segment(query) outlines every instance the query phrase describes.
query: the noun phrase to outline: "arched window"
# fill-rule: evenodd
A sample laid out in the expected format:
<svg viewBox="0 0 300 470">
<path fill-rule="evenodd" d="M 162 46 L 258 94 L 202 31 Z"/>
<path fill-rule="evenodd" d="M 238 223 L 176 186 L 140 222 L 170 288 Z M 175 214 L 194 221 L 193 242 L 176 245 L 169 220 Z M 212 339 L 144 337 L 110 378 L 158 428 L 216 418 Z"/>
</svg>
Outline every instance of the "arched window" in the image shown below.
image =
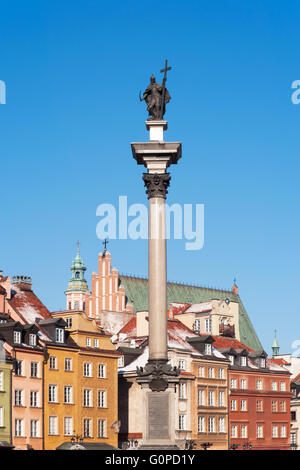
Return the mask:
<svg viewBox="0 0 300 470">
<path fill-rule="evenodd" d="M 75 273 L 75 277 L 76 279 L 80 279 L 80 272 L 78 271 L 76 272 Z"/>
</svg>

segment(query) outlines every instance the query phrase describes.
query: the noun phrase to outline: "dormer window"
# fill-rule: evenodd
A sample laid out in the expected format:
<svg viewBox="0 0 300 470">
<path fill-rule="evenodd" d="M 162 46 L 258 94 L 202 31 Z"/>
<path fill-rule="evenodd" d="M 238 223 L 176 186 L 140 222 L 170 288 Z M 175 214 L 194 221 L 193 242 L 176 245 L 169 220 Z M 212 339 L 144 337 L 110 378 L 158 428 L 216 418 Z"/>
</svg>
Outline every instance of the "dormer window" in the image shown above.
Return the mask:
<svg viewBox="0 0 300 470">
<path fill-rule="evenodd" d="M 234 365 L 234 356 L 233 355 L 229 355 L 228 358 L 230 362 L 231 365 Z"/>
<path fill-rule="evenodd" d="M 205 343 L 205 354 L 207 355 L 211 355 L 212 353 L 212 347 L 210 343 Z"/>
<path fill-rule="evenodd" d="M 67 328 L 71 328 L 72 326 L 72 317 L 68 317 L 67 319 L 66 317 Z"/>
<path fill-rule="evenodd" d="M 241 366 L 247 366 L 247 357 L 245 356 L 241 356 L 240 358 L 240 362 Z"/>
<path fill-rule="evenodd" d="M 36 334 L 29 334 L 29 344 L 32 346 L 36 346 L 37 342 L 36 338 Z"/>
<path fill-rule="evenodd" d="M 265 358 L 260 358 L 260 367 L 265 368 L 266 366 L 266 362 Z"/>
<path fill-rule="evenodd" d="M 21 332 L 19 331 L 14 331 L 14 343 L 19 344 L 21 343 Z"/>
<path fill-rule="evenodd" d="M 64 329 L 62 328 L 56 328 L 56 342 L 63 343 L 64 341 Z"/>
</svg>

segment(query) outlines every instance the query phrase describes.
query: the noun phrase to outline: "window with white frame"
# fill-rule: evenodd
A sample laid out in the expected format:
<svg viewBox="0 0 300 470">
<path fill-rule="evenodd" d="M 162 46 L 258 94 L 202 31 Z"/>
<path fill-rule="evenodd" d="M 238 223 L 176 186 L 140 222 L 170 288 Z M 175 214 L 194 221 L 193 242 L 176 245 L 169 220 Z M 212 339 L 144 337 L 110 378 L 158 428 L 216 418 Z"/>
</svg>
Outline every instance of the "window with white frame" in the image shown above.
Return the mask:
<svg viewBox="0 0 300 470">
<path fill-rule="evenodd" d="M 73 402 L 73 387 L 71 386 L 64 386 L 64 403 L 68 404 L 72 404 Z"/>
<path fill-rule="evenodd" d="M 200 366 L 198 368 L 198 376 L 201 377 L 205 377 L 205 368 L 206 367 Z"/>
<path fill-rule="evenodd" d="M 278 436 L 278 427 L 274 425 L 272 427 L 272 438 L 277 438 Z"/>
<path fill-rule="evenodd" d="M 30 435 L 32 438 L 36 438 L 39 437 L 39 420 L 34 419 L 30 421 Z"/>
<path fill-rule="evenodd" d="M 258 390 L 262 390 L 262 379 L 261 381 L 260 379 L 256 381 L 256 389 Z"/>
<path fill-rule="evenodd" d="M 179 398 L 184 399 L 186 398 L 186 383 L 184 382 L 180 382 L 179 385 Z"/>
<path fill-rule="evenodd" d="M 98 377 L 101 378 L 106 378 L 106 365 L 101 363 L 101 364 L 98 365 Z"/>
<path fill-rule="evenodd" d="M 71 417 L 64 417 L 64 435 L 69 436 L 73 435 L 73 418 Z"/>
<path fill-rule="evenodd" d="M 2 391 L 4 387 L 4 375 L 2 370 L 0 370 L 0 391 Z"/>
<path fill-rule="evenodd" d="M 57 416 L 49 416 L 49 435 L 57 435 L 58 433 L 58 420 Z"/>
<path fill-rule="evenodd" d="M 260 367 L 265 368 L 266 366 L 266 359 L 265 358 L 261 358 L 260 361 Z"/>
<path fill-rule="evenodd" d="M 92 377 L 92 363 L 85 362 L 83 365 L 83 373 L 84 377 Z"/>
<path fill-rule="evenodd" d="M 199 416 L 198 419 L 198 432 L 200 433 L 204 433 L 205 431 L 205 417 L 201 416 Z"/>
<path fill-rule="evenodd" d="M 186 428 L 186 415 L 182 414 L 180 414 L 179 417 L 179 430 L 185 430 Z"/>
<path fill-rule="evenodd" d="M 257 400 L 256 405 L 256 411 L 259 412 L 263 411 L 263 404 L 262 400 Z"/>
<path fill-rule="evenodd" d="M 225 406 L 225 392 L 223 391 L 219 391 L 218 400 L 220 408 L 221 407 Z"/>
<path fill-rule="evenodd" d="M 247 425 L 242 425 L 241 428 L 241 438 L 247 438 L 248 436 L 248 429 Z"/>
<path fill-rule="evenodd" d="M 204 406 L 205 404 L 205 391 L 202 389 L 198 389 L 198 406 Z"/>
<path fill-rule="evenodd" d="M 220 379 L 224 379 L 225 375 L 224 374 L 224 368 L 219 368 L 218 371 L 218 378 Z"/>
<path fill-rule="evenodd" d="M 286 410 L 286 402 L 284 401 L 280 401 L 279 406 L 280 412 L 285 412 Z"/>
<path fill-rule="evenodd" d="M 241 411 L 247 411 L 247 400 L 243 399 L 241 401 Z"/>
<path fill-rule="evenodd" d="M 95 338 L 94 341 L 94 346 L 95 348 L 99 348 L 99 339 Z"/>
<path fill-rule="evenodd" d="M 231 401 L 231 411 L 236 411 L 237 409 L 237 401 L 238 400 L 234 399 L 232 400 Z"/>
<path fill-rule="evenodd" d="M 53 403 L 57 403 L 57 385 L 49 385 L 49 395 L 48 393 L 49 398 L 49 402 Z"/>
<path fill-rule="evenodd" d="M 284 382 L 280 382 L 280 391 L 286 391 L 286 383 Z"/>
<path fill-rule="evenodd" d="M 215 406 L 215 392 L 211 390 L 210 390 L 208 394 L 208 405 L 211 406 Z"/>
<path fill-rule="evenodd" d="M 195 331 L 200 332 L 200 328 L 201 324 L 200 319 L 195 319 L 194 325 L 194 329 Z"/>
<path fill-rule="evenodd" d="M 84 389 L 83 392 L 83 406 L 86 407 L 92 407 L 92 390 L 90 389 Z"/>
<path fill-rule="evenodd" d="M 92 437 L 92 420 L 88 418 L 86 418 L 83 420 L 84 428 L 84 437 Z"/>
<path fill-rule="evenodd" d="M 208 378 L 213 378 L 215 377 L 214 368 L 210 367 L 208 369 Z"/>
<path fill-rule="evenodd" d="M 87 337 L 86 338 L 86 346 L 89 347 L 91 346 L 91 338 Z"/>
<path fill-rule="evenodd" d="M 72 371 L 72 359 L 70 358 L 65 358 L 65 371 Z"/>
<path fill-rule="evenodd" d="M 272 389 L 273 391 L 277 391 L 277 382 L 273 381 L 272 382 Z"/>
<path fill-rule="evenodd" d="M 39 399 L 38 391 L 30 391 L 30 407 L 37 407 L 39 406 L 39 402 L 38 397 Z"/>
<path fill-rule="evenodd" d="M 124 367 L 124 357 L 123 355 L 119 357 L 118 360 L 118 367 L 120 368 Z"/>
<path fill-rule="evenodd" d="M 241 379 L 240 384 L 241 389 L 246 389 L 247 387 L 247 380 L 245 379 Z"/>
<path fill-rule="evenodd" d="M 247 357 L 245 356 L 241 356 L 240 358 L 240 362 L 241 366 L 247 366 Z"/>
<path fill-rule="evenodd" d="M 19 331 L 14 331 L 14 343 L 19 344 L 21 343 L 21 332 Z"/>
<path fill-rule="evenodd" d="M 4 407 L 2 406 L 0 406 L 0 427 L 3 427 L 4 425 Z"/>
<path fill-rule="evenodd" d="M 21 360 L 16 360 L 15 367 L 15 375 L 20 376 L 24 375 L 23 374 L 23 361 Z"/>
<path fill-rule="evenodd" d="M 107 394 L 105 390 L 98 390 L 98 407 L 101 408 L 105 408 L 107 405 Z"/>
<path fill-rule="evenodd" d="M 62 328 L 56 328 L 56 332 L 55 339 L 56 337 L 56 342 L 63 343 L 64 341 L 64 329 Z"/>
<path fill-rule="evenodd" d="M 225 419 L 224 417 L 220 417 L 218 420 L 218 429 L 219 433 L 224 433 L 225 431 Z"/>
<path fill-rule="evenodd" d="M 72 317 L 68 317 L 64 320 L 66 320 L 67 328 L 71 328 L 72 326 Z"/>
<path fill-rule="evenodd" d="M 52 369 L 57 369 L 57 358 L 54 356 L 50 356 L 49 361 L 49 368 Z"/>
<path fill-rule="evenodd" d="M 237 387 L 237 379 L 235 378 L 231 378 L 231 389 L 236 389 Z"/>
<path fill-rule="evenodd" d="M 185 360 L 183 359 L 179 359 L 179 369 L 184 370 L 185 370 Z"/>
<path fill-rule="evenodd" d="M 15 436 L 18 437 L 23 437 L 24 435 L 24 423 L 23 419 L 15 419 Z"/>
<path fill-rule="evenodd" d="M 17 389 L 15 391 L 14 397 L 15 395 L 15 406 L 23 406 L 23 390 Z"/>
<path fill-rule="evenodd" d="M 29 334 L 29 345 L 34 346 L 36 346 L 37 343 L 36 334 Z"/>
<path fill-rule="evenodd" d="M 98 437 L 106 437 L 106 420 L 104 419 L 99 419 L 98 422 Z"/>
<path fill-rule="evenodd" d="M 261 425 L 257 425 L 257 438 L 263 438 L 263 426 Z"/>
<path fill-rule="evenodd" d="M 231 428 L 231 437 L 233 438 L 237 438 L 238 436 L 237 429 L 237 425 L 232 425 Z"/>
<path fill-rule="evenodd" d="M 211 355 L 212 353 L 212 345 L 209 343 L 205 343 L 205 354 L 207 355 Z"/>
<path fill-rule="evenodd" d="M 31 362 L 30 373 L 31 377 L 36 378 L 38 377 L 38 362 Z"/>
<path fill-rule="evenodd" d="M 205 331 L 206 333 L 210 333 L 211 331 L 212 323 L 210 318 L 206 318 L 205 321 Z"/>
<path fill-rule="evenodd" d="M 208 432 L 210 433 L 214 433 L 216 432 L 215 427 L 215 417 L 209 417 L 208 420 Z"/>
</svg>

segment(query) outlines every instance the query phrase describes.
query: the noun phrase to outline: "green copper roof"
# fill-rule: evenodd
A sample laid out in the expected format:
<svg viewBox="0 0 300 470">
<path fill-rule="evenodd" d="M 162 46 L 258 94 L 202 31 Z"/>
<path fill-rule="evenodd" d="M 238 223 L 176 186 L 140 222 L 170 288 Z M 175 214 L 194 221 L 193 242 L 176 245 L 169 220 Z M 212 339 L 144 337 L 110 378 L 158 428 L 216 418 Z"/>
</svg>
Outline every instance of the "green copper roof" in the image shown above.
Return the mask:
<svg viewBox="0 0 300 470">
<path fill-rule="evenodd" d="M 72 276 L 69 282 L 67 292 L 69 291 L 80 290 L 88 290 L 88 286 L 84 276 L 84 272 L 86 271 L 86 267 L 85 267 L 82 259 L 79 253 L 79 248 L 78 248 L 76 257 L 75 258 L 72 263 L 72 265 L 70 269 L 72 272 Z"/>
<path fill-rule="evenodd" d="M 240 340 L 248 346 L 256 350 L 262 350 L 263 348 L 260 342 L 240 297 L 231 291 L 215 289 L 169 282 L 167 284 L 167 299 L 168 305 L 172 302 L 179 302 L 194 303 L 207 302 L 213 300 L 222 300 L 228 298 L 230 301 L 239 302 L 239 318 Z M 148 279 L 121 275 L 119 277 L 120 281 L 125 288 L 127 300 L 133 304 L 135 312 L 139 311 L 148 310 Z"/>
</svg>

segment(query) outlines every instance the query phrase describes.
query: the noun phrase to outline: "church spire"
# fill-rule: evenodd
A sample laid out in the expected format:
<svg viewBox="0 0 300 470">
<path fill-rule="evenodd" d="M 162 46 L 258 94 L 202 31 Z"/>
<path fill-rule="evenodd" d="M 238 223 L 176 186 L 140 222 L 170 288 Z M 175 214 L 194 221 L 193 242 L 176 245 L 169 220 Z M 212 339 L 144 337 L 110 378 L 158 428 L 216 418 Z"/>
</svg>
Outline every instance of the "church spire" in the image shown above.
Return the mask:
<svg viewBox="0 0 300 470">
<path fill-rule="evenodd" d="M 72 275 L 65 293 L 67 297 L 67 310 L 85 310 L 85 297 L 88 292 L 89 294 L 88 286 L 87 282 L 85 278 L 85 274 L 86 268 L 82 259 L 80 255 L 80 244 L 78 240 L 76 244 L 77 248 L 77 253 L 74 259 L 70 268 Z"/>
<path fill-rule="evenodd" d="M 273 344 L 272 349 L 272 357 L 277 356 L 275 355 L 279 355 L 279 349 L 280 347 L 277 341 L 276 332 L 277 334 L 276 329 L 274 331 L 275 335 Z"/>
</svg>

